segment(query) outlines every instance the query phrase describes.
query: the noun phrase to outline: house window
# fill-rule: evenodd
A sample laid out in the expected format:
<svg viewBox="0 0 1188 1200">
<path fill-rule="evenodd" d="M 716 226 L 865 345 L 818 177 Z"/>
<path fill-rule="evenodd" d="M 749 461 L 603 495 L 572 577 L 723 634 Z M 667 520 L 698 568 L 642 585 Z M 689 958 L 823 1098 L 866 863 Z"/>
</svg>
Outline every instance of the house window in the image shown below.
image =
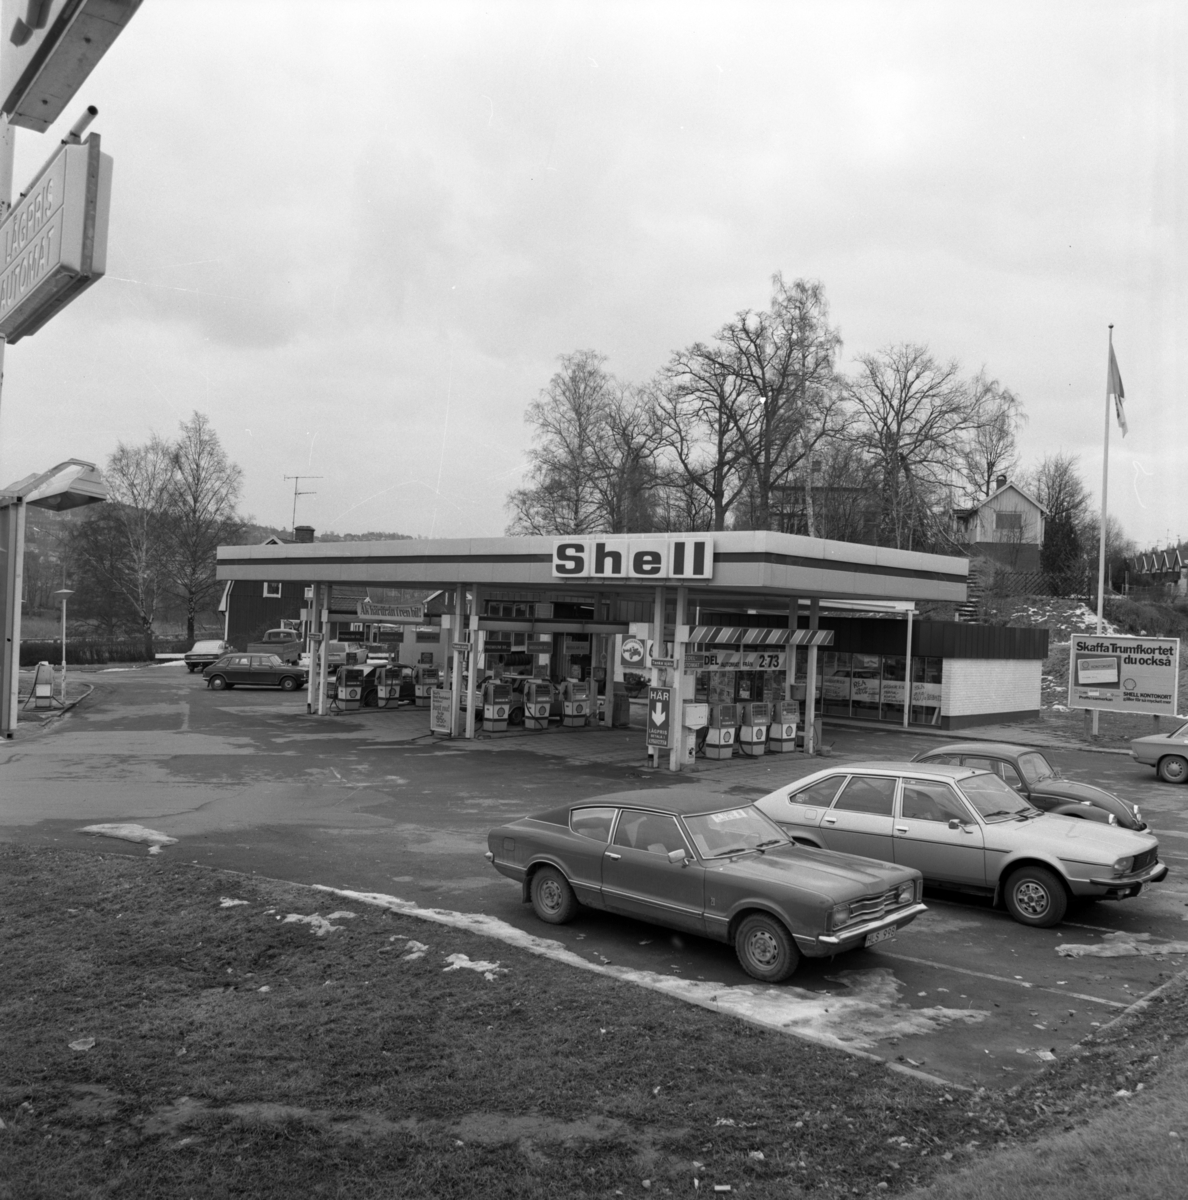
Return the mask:
<svg viewBox="0 0 1188 1200">
<path fill-rule="evenodd" d="M 263 594 L 264 598 L 271 598 L 280 599 L 282 595 L 282 583 L 278 582 L 264 582 L 263 587 Z"/>
<path fill-rule="evenodd" d="M 1022 531 L 1022 512 L 996 511 L 995 516 L 995 525 L 997 531 Z"/>
</svg>

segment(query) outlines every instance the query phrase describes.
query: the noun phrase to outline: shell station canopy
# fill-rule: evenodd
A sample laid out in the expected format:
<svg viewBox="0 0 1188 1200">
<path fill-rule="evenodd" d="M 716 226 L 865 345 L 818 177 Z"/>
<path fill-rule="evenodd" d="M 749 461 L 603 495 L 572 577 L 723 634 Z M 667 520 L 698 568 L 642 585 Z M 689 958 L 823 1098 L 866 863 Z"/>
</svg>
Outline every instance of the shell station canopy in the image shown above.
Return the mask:
<svg viewBox="0 0 1188 1200">
<path fill-rule="evenodd" d="M 777 609 L 790 597 L 858 602 L 965 602 L 968 570 L 967 559 L 770 532 L 731 531 L 708 534 L 618 535 L 331 542 L 219 547 L 217 572 L 219 580 L 266 580 L 387 587 L 451 589 L 461 585 L 555 593 L 565 590 L 611 593 L 622 597 L 651 598 L 657 585 L 688 587 L 688 604 L 725 608 L 762 609 L 766 599 Z"/>
</svg>

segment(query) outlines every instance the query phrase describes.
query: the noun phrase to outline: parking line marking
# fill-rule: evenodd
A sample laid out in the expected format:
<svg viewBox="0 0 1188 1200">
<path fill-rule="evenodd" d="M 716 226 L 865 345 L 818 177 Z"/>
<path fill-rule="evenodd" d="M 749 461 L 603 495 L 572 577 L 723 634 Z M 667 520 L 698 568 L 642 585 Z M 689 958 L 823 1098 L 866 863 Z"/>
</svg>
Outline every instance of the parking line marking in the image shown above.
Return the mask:
<svg viewBox="0 0 1188 1200">
<path fill-rule="evenodd" d="M 1028 982 L 950 965 L 920 958 L 881 951 L 883 956 L 943 970 L 951 971 L 993 981 L 1001 982 L 1033 990 L 1038 986 Z M 1129 1007 L 1128 1003 L 1067 991 L 1063 989 L 1038 985 L 1039 990 L 1103 1005 L 1123 1009 Z"/>
</svg>

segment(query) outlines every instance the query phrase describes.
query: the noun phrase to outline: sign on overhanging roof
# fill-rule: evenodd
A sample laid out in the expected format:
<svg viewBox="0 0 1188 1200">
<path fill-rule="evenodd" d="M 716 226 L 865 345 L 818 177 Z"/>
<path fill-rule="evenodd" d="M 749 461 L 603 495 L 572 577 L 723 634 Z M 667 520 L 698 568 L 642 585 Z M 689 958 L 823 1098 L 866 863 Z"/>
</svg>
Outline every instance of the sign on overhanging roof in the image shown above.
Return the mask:
<svg viewBox="0 0 1188 1200">
<path fill-rule="evenodd" d="M 386 604 L 364 599 L 357 602 L 357 615 L 362 618 L 369 618 L 401 623 L 421 624 L 425 618 L 425 607 L 424 603 L 404 604 Z"/>
<path fill-rule="evenodd" d="M 111 157 L 101 153 L 99 135 L 91 135 L 82 145 L 64 144 L 20 197 L 0 227 L 0 332 L 10 344 L 34 332 L 105 273 L 112 170 Z"/>
<path fill-rule="evenodd" d="M 713 538 L 699 537 L 676 539 L 607 537 L 554 539 L 552 554 L 552 577 L 559 579 L 615 578 L 650 580 L 711 580 L 714 572 Z"/>
<path fill-rule="evenodd" d="M 8 116 L 10 124 L 44 132 L 59 116 L 139 7 L 141 0 L 4 0 L 0 33 L 0 111 Z"/>
</svg>

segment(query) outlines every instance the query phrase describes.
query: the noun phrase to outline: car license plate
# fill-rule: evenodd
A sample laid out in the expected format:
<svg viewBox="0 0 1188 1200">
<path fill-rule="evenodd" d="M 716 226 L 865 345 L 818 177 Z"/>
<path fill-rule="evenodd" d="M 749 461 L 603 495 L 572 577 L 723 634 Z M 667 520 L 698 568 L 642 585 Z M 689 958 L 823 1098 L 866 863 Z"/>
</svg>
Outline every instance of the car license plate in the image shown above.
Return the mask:
<svg viewBox="0 0 1188 1200">
<path fill-rule="evenodd" d="M 864 944 L 867 947 L 884 941 L 893 939 L 897 932 L 897 926 L 892 926 L 867 935 Z"/>
</svg>

